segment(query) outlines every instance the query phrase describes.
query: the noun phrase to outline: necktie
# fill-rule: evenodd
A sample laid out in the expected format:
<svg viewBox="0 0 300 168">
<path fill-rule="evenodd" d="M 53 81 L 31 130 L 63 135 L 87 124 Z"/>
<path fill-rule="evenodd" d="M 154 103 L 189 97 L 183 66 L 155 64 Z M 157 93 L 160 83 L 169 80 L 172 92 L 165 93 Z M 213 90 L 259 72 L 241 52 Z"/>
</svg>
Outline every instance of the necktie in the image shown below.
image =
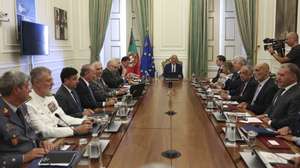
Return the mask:
<svg viewBox="0 0 300 168">
<path fill-rule="evenodd" d="M 262 85 L 263 84 L 258 84 L 257 89 L 256 87 L 256 91 L 252 100 L 251 105 L 254 105 L 254 103 L 257 97 L 260 92 Z"/>
<path fill-rule="evenodd" d="M 242 86 L 242 89 L 240 93 L 240 96 L 242 96 L 244 92 L 246 87 L 247 87 L 248 82 L 244 82 Z"/>
<path fill-rule="evenodd" d="M 275 105 L 277 101 L 280 97 L 281 95 L 282 97 L 282 94 L 285 90 L 285 88 L 281 89 L 278 91 L 278 93 L 275 98 L 273 102 L 273 105 Z"/>
<path fill-rule="evenodd" d="M 78 99 L 74 91 L 72 90 L 71 92 L 72 96 L 75 101 L 75 103 L 79 105 L 80 104 Z"/>
<path fill-rule="evenodd" d="M 24 117 L 20 108 L 17 108 L 16 113 L 23 125 L 25 126 L 25 121 Z"/>
</svg>

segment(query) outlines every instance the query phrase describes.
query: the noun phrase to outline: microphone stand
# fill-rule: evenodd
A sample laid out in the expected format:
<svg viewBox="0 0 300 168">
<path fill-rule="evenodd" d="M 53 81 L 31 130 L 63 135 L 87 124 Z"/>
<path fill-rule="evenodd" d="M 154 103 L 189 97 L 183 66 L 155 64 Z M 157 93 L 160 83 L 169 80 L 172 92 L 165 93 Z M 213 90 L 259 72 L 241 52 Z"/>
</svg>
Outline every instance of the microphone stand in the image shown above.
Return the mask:
<svg viewBox="0 0 300 168">
<path fill-rule="evenodd" d="M 175 93 L 174 88 L 172 88 L 172 81 L 169 81 L 168 84 L 168 88 L 169 88 L 168 92 L 169 102 L 168 101 L 169 111 L 165 112 L 165 114 L 169 116 L 170 120 L 170 149 L 165 151 L 161 153 L 162 156 L 166 158 L 171 159 L 171 168 L 172 166 L 172 159 L 173 159 L 177 158 L 181 156 L 181 153 L 174 149 L 173 148 L 173 135 L 172 131 L 173 129 L 172 122 L 172 118 L 175 114 L 176 116 L 176 112 L 172 110 L 172 98 Z"/>
</svg>

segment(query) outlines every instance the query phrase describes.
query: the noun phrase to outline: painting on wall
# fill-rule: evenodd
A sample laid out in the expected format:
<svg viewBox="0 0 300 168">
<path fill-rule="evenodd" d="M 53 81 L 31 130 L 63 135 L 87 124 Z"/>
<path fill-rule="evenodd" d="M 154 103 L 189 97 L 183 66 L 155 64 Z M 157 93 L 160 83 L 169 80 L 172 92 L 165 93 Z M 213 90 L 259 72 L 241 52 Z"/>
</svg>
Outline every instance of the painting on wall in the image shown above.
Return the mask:
<svg viewBox="0 0 300 168">
<path fill-rule="evenodd" d="M 55 40 L 68 40 L 68 26 L 67 15 L 67 11 L 56 7 L 54 9 L 54 15 L 55 35 Z"/>
<path fill-rule="evenodd" d="M 276 3 L 276 17 L 275 34 L 275 38 L 279 39 L 283 39 L 286 38 L 287 33 L 290 32 L 296 32 L 297 30 L 297 14 L 298 0 L 277 0 Z"/>
<path fill-rule="evenodd" d="M 34 22 L 36 19 L 35 0 L 16 0 L 16 21 L 17 29 L 16 27 L 17 33 L 17 40 L 19 40 L 20 39 L 21 23 L 22 20 L 30 21 Z"/>
</svg>

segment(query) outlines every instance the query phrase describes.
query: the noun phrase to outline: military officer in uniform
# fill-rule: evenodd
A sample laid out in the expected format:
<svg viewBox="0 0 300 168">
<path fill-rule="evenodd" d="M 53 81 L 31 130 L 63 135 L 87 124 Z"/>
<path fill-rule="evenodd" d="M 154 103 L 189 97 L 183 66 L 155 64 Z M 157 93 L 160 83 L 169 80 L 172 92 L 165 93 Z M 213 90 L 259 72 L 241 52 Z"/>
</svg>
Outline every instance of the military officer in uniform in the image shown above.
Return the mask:
<svg viewBox="0 0 300 168">
<path fill-rule="evenodd" d="M 39 139 L 32 128 L 30 126 L 28 122 L 29 118 L 26 105 L 24 103 L 29 97 L 29 77 L 25 74 L 21 72 L 17 71 L 11 71 L 4 73 L 0 80 L 0 91 L 1 95 L 0 100 L 0 168 L 12 168 L 21 167 L 22 163 L 27 163 L 36 158 L 41 157 L 49 151 L 54 149 L 54 144 L 43 141 L 39 141 Z"/>
<path fill-rule="evenodd" d="M 81 118 L 77 118 L 66 115 L 62 109 L 58 104 L 55 98 L 50 92 L 53 84 L 53 80 L 51 75 L 51 71 L 45 67 L 36 67 L 30 73 L 33 90 L 30 94 L 31 100 L 26 103 L 28 107 L 28 111 L 30 118 L 30 123 L 34 129 L 42 133 L 43 138 L 52 138 L 74 136 L 72 135 L 90 133 L 92 126 L 92 121 Z M 75 127 L 71 127 L 71 125 L 80 125 Z"/>
</svg>

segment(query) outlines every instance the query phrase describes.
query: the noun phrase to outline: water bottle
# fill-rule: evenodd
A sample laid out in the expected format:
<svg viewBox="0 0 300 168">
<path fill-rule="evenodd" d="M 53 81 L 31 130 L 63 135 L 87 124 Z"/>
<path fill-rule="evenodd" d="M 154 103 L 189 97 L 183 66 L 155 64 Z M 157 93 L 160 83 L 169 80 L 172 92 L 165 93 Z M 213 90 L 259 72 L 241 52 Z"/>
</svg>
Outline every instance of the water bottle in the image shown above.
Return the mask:
<svg viewBox="0 0 300 168">
<path fill-rule="evenodd" d="M 98 139 L 97 134 L 93 134 L 92 137 L 92 139 L 88 145 L 88 150 L 89 158 L 92 159 L 96 159 L 100 158 L 101 159 L 102 150 L 101 148 L 101 144 L 99 138 Z"/>
<path fill-rule="evenodd" d="M 235 144 L 236 142 L 236 123 L 230 122 L 226 122 L 225 138 L 226 141 L 231 144 Z"/>
<path fill-rule="evenodd" d="M 214 95 L 214 94 L 210 88 L 207 90 L 207 108 L 209 109 L 213 109 L 214 107 L 214 101 L 213 103 L 214 99 L 213 101 Z"/>
</svg>

